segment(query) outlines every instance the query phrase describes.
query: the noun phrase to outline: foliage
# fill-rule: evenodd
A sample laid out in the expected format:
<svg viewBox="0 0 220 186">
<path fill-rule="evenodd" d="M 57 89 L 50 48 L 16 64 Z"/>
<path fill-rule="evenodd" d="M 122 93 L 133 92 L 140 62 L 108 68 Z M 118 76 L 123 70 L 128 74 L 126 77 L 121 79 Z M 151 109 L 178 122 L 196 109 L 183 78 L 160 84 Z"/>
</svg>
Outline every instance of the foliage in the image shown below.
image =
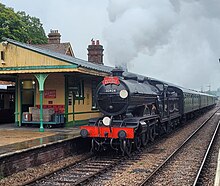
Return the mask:
<svg viewBox="0 0 220 186">
<path fill-rule="evenodd" d="M 39 18 L 29 16 L 28 14 L 27 16 L 25 12 L 18 12 L 17 14 L 20 16 L 21 20 L 25 23 L 25 27 L 26 31 L 28 34 L 28 40 L 31 41 L 32 44 L 47 43 L 47 38 L 45 34 L 44 30 Z"/>
<path fill-rule="evenodd" d="M 27 16 L 25 12 L 17 12 L 16 14 L 12 8 L 8 8 L 4 5 L 0 3 L 0 41 L 2 41 L 2 37 L 10 38 L 15 40 L 18 41 L 26 43 L 38 44 L 47 43 L 47 38 L 44 31 L 43 27 L 39 19 L 35 17 L 32 17 L 28 15 Z"/>
</svg>

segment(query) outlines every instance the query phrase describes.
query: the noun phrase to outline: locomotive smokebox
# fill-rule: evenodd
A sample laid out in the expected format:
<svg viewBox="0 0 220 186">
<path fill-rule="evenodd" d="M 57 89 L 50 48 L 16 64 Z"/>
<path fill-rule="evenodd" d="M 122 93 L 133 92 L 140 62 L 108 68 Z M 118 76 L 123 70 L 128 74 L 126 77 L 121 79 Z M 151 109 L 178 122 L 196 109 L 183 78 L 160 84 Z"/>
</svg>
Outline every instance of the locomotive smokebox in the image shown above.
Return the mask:
<svg viewBox="0 0 220 186">
<path fill-rule="evenodd" d="M 122 68 L 118 67 L 115 68 L 111 71 L 113 76 L 118 76 L 122 77 L 124 75 L 122 75 L 124 71 Z"/>
</svg>

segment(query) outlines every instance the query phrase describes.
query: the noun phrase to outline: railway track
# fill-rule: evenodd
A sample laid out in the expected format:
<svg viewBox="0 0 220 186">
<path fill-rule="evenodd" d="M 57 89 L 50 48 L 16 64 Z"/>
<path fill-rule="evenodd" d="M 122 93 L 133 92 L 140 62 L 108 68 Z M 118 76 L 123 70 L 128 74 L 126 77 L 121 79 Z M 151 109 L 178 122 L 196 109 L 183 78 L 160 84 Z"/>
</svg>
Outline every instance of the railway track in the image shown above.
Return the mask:
<svg viewBox="0 0 220 186">
<path fill-rule="evenodd" d="M 212 144 L 210 146 L 209 150 L 204 158 L 203 162 L 204 162 L 201 167 L 200 170 L 199 174 L 197 176 L 197 180 L 196 185 L 212 185 L 216 184 L 217 180 L 215 180 L 216 176 L 217 167 L 216 162 L 218 162 L 218 157 L 220 146 L 220 132 L 218 132 L 213 140 Z"/>
<path fill-rule="evenodd" d="M 93 157 L 79 162 L 65 169 L 59 171 L 42 179 L 38 179 L 24 185 L 86 185 L 84 184 L 93 185 L 106 185 L 101 182 L 101 184 L 98 184 L 97 179 L 102 180 L 112 180 L 112 173 L 118 175 L 124 172 L 127 168 L 132 167 L 134 163 L 138 163 L 140 167 L 140 165 L 144 165 L 146 162 L 140 163 L 142 159 L 147 159 L 148 163 L 152 164 L 153 166 L 151 169 L 135 168 L 129 172 L 130 175 L 135 174 L 139 175 L 144 173 L 148 175 L 158 167 L 161 163 L 162 165 L 165 158 L 164 157 L 168 157 L 167 153 L 164 147 L 161 147 L 160 141 L 164 141 L 164 137 L 162 140 L 156 141 L 141 153 L 134 153 L 130 158 L 124 157 L 125 158 L 119 157 L 111 158 L 110 156 L 104 157 Z M 156 160 L 156 159 L 147 158 L 148 156 L 153 157 L 155 152 L 158 156 L 161 152 L 162 158 Z M 141 185 L 145 185 L 142 178 L 142 180 L 137 181 L 135 185 L 137 185 L 142 181 Z M 124 179 L 123 176 L 120 176 L 120 179 Z M 181 132 L 181 130 L 177 130 L 177 133 Z M 169 138 L 173 135 L 169 135 L 168 138 Z M 169 151 L 168 154 L 172 154 Z M 152 185 L 151 183 L 148 185 Z M 160 160 L 163 159 L 163 161 Z M 146 156 L 147 153 L 147 157 Z"/>
<path fill-rule="evenodd" d="M 201 184 L 200 180 L 204 177 L 203 172 L 206 168 L 206 163 L 208 160 L 209 157 L 210 159 L 211 149 L 213 148 L 217 138 L 217 133 L 219 130 L 220 121 L 219 121 L 214 133 L 207 149 L 205 155 L 203 159 L 200 167 L 198 172 L 197 173 L 195 180 L 193 184 L 193 186 L 199 185 Z"/>
<path fill-rule="evenodd" d="M 142 152 L 137 154 L 133 154 L 130 158 L 124 161 L 117 166 L 111 170 L 102 175 L 97 177 L 87 185 L 92 186 L 113 185 L 117 186 L 126 185 L 138 185 L 143 182 L 144 178 L 149 177 L 149 175 L 157 169 L 167 158 L 171 154 L 179 147 L 179 145 L 183 143 L 192 133 L 194 131 L 199 127 L 210 115 L 214 116 L 218 109 L 216 109 L 203 117 L 199 118 L 188 125 L 183 126 L 181 130 L 175 130 L 168 136 L 158 140 L 147 148 L 142 150 Z M 219 119 L 219 112 L 216 116 L 211 119 L 212 122 Z M 148 185 L 152 185 L 150 182 Z M 168 183 L 163 185 L 169 185 Z M 180 183 L 175 185 L 181 185 Z"/>
<path fill-rule="evenodd" d="M 115 165 L 119 163 L 124 158 L 116 157 L 111 157 L 113 158 L 107 157 L 92 157 L 84 161 L 78 163 L 63 170 L 57 172 L 49 176 L 39 180 L 34 180 L 36 181 L 31 183 L 28 185 L 33 185 L 38 186 L 36 185 L 45 186 L 68 185 L 82 185 L 87 182 L 91 179 L 97 176 L 110 169 Z"/>
<path fill-rule="evenodd" d="M 194 186 L 200 184 L 199 179 L 204 166 L 211 148 L 215 139 L 217 135 L 216 135 L 219 129 L 220 122 L 211 124 L 209 121 L 213 117 L 215 113 L 214 113 L 190 136 L 157 168 L 140 184 L 140 186 L 149 185 L 192 185 Z"/>
</svg>

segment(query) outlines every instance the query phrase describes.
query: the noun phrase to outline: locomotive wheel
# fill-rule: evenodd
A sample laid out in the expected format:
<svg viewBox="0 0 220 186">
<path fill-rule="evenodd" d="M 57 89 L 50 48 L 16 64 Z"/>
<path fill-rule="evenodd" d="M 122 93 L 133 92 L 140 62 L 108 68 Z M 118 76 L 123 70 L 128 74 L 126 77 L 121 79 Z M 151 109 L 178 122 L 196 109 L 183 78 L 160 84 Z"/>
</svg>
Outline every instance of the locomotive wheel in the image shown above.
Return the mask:
<svg viewBox="0 0 220 186">
<path fill-rule="evenodd" d="M 160 128 L 160 134 L 167 134 L 169 129 L 168 128 L 168 123 L 161 123 Z"/>
<path fill-rule="evenodd" d="M 154 126 L 150 126 L 149 135 L 150 133 L 150 140 L 153 142 L 155 140 L 156 134 L 155 130 L 155 126 L 153 125 Z"/>
<path fill-rule="evenodd" d="M 165 126 L 165 133 L 168 134 L 169 134 L 171 130 L 170 123 L 168 122 L 164 124 Z"/>
<path fill-rule="evenodd" d="M 175 122 L 176 121 L 173 121 L 171 122 L 172 130 L 175 130 L 176 127 Z"/>
<path fill-rule="evenodd" d="M 144 132 L 146 133 L 142 133 L 141 138 L 141 142 L 143 147 L 145 147 L 149 141 L 149 131 Z"/>
<path fill-rule="evenodd" d="M 120 140 L 120 146 L 122 153 L 123 156 L 126 155 L 130 156 L 132 148 L 132 144 L 130 140 L 126 139 L 122 140 Z"/>
<path fill-rule="evenodd" d="M 135 149 L 138 150 L 140 150 L 141 146 L 141 140 L 140 136 L 136 136 L 134 140 Z"/>
<path fill-rule="evenodd" d="M 94 153 L 101 151 L 100 150 L 100 145 L 94 140 L 96 139 L 92 139 L 92 143 L 91 152 Z"/>
</svg>

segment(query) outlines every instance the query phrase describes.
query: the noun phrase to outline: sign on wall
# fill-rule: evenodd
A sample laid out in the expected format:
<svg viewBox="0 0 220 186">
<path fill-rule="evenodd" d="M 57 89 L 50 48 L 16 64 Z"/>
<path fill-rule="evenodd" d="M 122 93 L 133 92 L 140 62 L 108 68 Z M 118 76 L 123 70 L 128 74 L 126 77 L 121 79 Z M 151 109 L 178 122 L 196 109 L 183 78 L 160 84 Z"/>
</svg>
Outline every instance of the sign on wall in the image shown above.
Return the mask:
<svg viewBox="0 0 220 186">
<path fill-rule="evenodd" d="M 44 98 L 51 99 L 55 99 L 56 97 L 56 90 L 44 90 Z"/>
</svg>

